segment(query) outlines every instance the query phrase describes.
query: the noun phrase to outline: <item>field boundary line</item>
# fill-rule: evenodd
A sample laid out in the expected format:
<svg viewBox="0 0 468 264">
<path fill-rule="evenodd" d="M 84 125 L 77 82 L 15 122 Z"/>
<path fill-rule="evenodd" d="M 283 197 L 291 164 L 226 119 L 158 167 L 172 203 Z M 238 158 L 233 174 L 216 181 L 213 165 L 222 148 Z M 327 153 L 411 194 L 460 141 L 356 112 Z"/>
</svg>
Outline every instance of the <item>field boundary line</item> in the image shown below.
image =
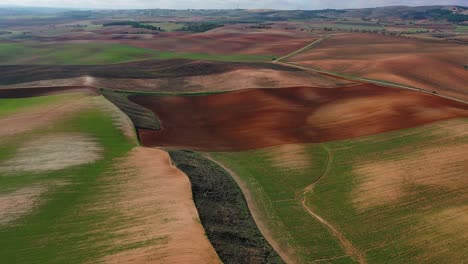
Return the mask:
<svg viewBox="0 0 468 264">
<path fill-rule="evenodd" d="M 331 170 L 334 159 L 333 155 L 328 147 L 324 145 L 320 145 L 325 149 L 327 153 L 327 163 L 325 171 L 312 183 L 306 187 L 303 191 L 300 196 L 300 200 L 301 204 L 305 211 L 313 217 L 318 221 L 327 227 L 332 234 L 334 236 L 338 239 L 342 247 L 348 256 L 352 257 L 356 260 L 361 264 L 366 264 L 367 262 L 363 253 L 348 240 L 343 233 L 339 231 L 336 227 L 321 216 L 308 206 L 306 202 L 306 194 L 309 192 L 313 192 L 314 188 L 320 181 L 323 178 L 329 174 Z"/>
<path fill-rule="evenodd" d="M 203 152 L 205 153 L 201 153 L 204 157 L 213 162 L 219 166 L 223 169 L 232 177 L 239 187 L 247 203 L 248 208 L 251 214 L 253 219 L 261 233 L 267 241 L 286 263 L 291 264 L 299 263 L 296 257 L 286 250 L 283 249 L 280 245 L 273 237 L 265 222 L 261 219 L 258 207 L 253 203 L 254 199 L 252 194 L 242 179 L 232 170 L 228 167 L 222 163 L 213 158 L 209 153 Z"/>
<path fill-rule="evenodd" d="M 328 35 L 319 39 L 318 39 L 302 48 L 295 51 L 271 62 L 285 66 L 289 66 L 307 71 L 312 71 L 323 74 L 329 75 L 333 77 L 343 78 L 349 80 L 380 85 L 388 87 L 404 89 L 425 93 L 466 104 L 468 104 L 468 101 L 467 101 L 449 96 L 443 95 L 421 88 L 413 87 L 405 85 L 383 81 L 347 75 L 325 70 L 302 65 L 297 63 L 285 62 L 282 60 L 289 58 L 309 49 L 320 43 L 325 40 L 332 37 L 334 35 Z"/>
<path fill-rule="evenodd" d="M 388 82 L 365 78 L 358 77 L 354 76 L 346 75 L 330 71 L 314 68 L 294 63 L 287 62 L 275 61 L 274 63 L 280 64 L 285 66 L 289 66 L 307 71 L 311 71 L 331 76 L 331 77 L 340 78 L 353 81 L 357 81 L 363 83 L 377 84 L 378 85 L 387 87 L 404 89 L 418 92 L 432 95 L 458 102 L 464 104 L 468 104 L 468 101 L 449 96 L 439 94 L 422 88 L 418 88 L 405 85 Z"/>
<path fill-rule="evenodd" d="M 286 55 L 275 60 L 273 61 L 275 62 L 279 62 L 283 60 L 298 54 L 315 46 L 316 45 L 320 44 L 322 41 L 332 36 L 326 36 L 313 41 L 313 42 L 293 52 Z"/>
</svg>

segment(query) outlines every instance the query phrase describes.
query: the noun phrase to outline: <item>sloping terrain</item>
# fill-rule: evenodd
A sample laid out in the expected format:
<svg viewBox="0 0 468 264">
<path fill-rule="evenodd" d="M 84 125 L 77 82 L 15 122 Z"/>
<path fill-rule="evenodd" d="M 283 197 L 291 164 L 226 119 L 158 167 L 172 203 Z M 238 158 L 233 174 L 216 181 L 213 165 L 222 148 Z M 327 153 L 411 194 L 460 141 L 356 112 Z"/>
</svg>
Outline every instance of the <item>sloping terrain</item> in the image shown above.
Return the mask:
<svg viewBox="0 0 468 264">
<path fill-rule="evenodd" d="M 441 120 L 468 115 L 468 106 L 439 97 L 415 92 L 363 84 L 354 86 L 330 89 L 309 87 L 302 87 L 278 89 L 254 89 L 202 96 L 176 96 L 132 95 L 128 99 L 153 111 L 161 122 L 162 129 L 158 131 L 139 129 L 138 133 L 143 144 L 150 146 L 161 146 L 191 148 L 205 150 L 241 150 L 292 143 L 323 142 L 358 137 L 417 126 Z"/>
<path fill-rule="evenodd" d="M 216 253 L 207 238 L 192 199 L 190 183 L 186 175 L 172 165 L 168 153 L 162 150 L 138 147 L 133 150 L 116 165 L 116 170 L 103 178 L 98 187 L 103 194 L 96 206 L 100 210 L 110 212 L 118 210 L 119 214 L 110 217 L 98 226 L 113 234 L 115 238 L 111 240 L 115 247 L 122 250 L 111 251 L 102 258 L 102 263 L 221 263 Z"/>
<path fill-rule="evenodd" d="M 466 85 L 468 81 L 468 73 L 464 67 L 468 60 L 468 46 L 463 44 L 446 43 L 439 41 L 424 41 L 399 37 L 393 37 L 374 34 L 360 34 L 355 33 L 337 35 L 322 41 L 318 46 L 288 59 L 290 62 L 343 74 L 407 85 L 432 91 L 464 100 L 468 100 L 468 91 Z"/>
<path fill-rule="evenodd" d="M 44 89 L 17 90 L 17 94 L 6 91 L 2 95 L 16 98 L 0 98 L 0 210 L 0 258 L 7 263 L 92 263 L 98 261 L 109 263 L 165 263 L 170 262 L 221 263 L 205 235 L 192 200 L 190 185 L 186 176 L 171 164 L 168 154 L 161 150 L 136 147 L 137 141 L 131 121 L 115 106 L 91 90 L 70 89 L 66 94 L 55 94 L 60 90 Z M 39 94 L 43 96 L 21 98 Z"/>
<path fill-rule="evenodd" d="M 88 66 L 39 66 L 35 65 L 9 66 L 0 66 L 0 70 L 4 73 L 0 78 L 0 83 L 3 88 L 43 87 L 60 86 L 90 86 L 114 89 L 145 91 L 163 91 L 186 92 L 235 90 L 249 88 L 267 88 L 300 86 L 308 83 L 323 87 L 334 87 L 352 83 L 351 82 L 311 73 L 294 68 L 268 63 L 244 63 L 204 61 L 174 60 L 154 60 L 110 65 Z"/>
<path fill-rule="evenodd" d="M 466 257 L 467 237 L 466 225 L 468 216 L 466 210 L 468 198 L 466 172 L 468 168 L 468 135 L 467 118 L 444 121 L 414 128 L 355 139 L 318 144 L 304 144 L 298 157 L 308 160 L 308 164 L 300 167 L 277 167 L 277 159 L 283 157 L 284 162 L 296 160 L 297 155 L 279 156 L 284 146 L 239 152 L 211 153 L 211 156 L 231 169 L 240 177 L 254 197 L 262 219 L 268 226 L 283 249 L 294 250 L 302 263 L 320 262 L 341 263 L 392 263 L 458 263 Z"/>
</svg>

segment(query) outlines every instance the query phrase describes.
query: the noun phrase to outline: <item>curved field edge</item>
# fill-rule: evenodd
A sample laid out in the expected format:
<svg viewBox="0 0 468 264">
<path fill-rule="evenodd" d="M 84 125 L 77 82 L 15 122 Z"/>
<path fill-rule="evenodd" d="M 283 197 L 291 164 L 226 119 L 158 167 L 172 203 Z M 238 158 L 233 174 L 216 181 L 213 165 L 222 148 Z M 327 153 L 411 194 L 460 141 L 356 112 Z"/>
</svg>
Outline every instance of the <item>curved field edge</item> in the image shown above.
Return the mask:
<svg viewBox="0 0 468 264">
<path fill-rule="evenodd" d="M 246 185 L 253 196 L 255 205 L 259 210 L 260 221 L 265 223 L 273 237 L 285 252 L 294 252 L 298 263 L 307 263 L 320 260 L 341 263 L 354 263 L 352 259 L 346 255 L 339 243 L 328 230 L 325 226 L 310 216 L 303 208 L 300 200 L 301 192 L 314 182 L 326 171 L 327 161 L 327 152 L 319 146 L 314 145 L 300 150 L 300 154 L 285 158 L 297 159 L 301 154 L 305 159 L 304 166 L 290 166 L 287 162 L 283 165 L 279 165 L 283 155 L 288 156 L 291 151 L 287 144 L 283 146 L 240 152 L 227 152 L 209 153 L 213 158 L 234 171 Z"/>
<path fill-rule="evenodd" d="M 22 108 L 31 98 L 11 99 L 5 106 L 25 115 L 35 116 L 35 110 L 47 109 L 39 119 L 44 123 L 40 126 L 30 126 L 29 130 L 9 136 L 0 138 L 0 234 L 0 258 L 7 263 L 93 263 L 99 262 L 115 263 L 115 259 L 129 261 L 150 262 L 190 260 L 197 263 L 219 263 L 219 259 L 206 237 L 193 204 L 189 182 L 186 176 L 171 165 L 168 154 L 161 150 L 138 148 L 131 122 L 121 111 L 101 96 L 89 96 L 73 94 L 36 97 L 38 104 L 31 108 Z M 28 156 L 28 151 L 33 155 L 47 156 L 62 151 L 62 156 L 75 157 L 77 143 L 81 138 L 93 140 L 85 142 L 92 150 L 99 146 L 95 153 L 84 152 L 85 155 L 98 154 L 98 160 L 86 160 L 87 163 L 64 168 L 60 167 L 48 167 L 48 171 L 31 170 L 32 165 L 40 165 Z M 46 118 L 70 107 L 74 100 L 82 103 L 85 107 L 54 119 Z M 7 166 L 19 158 L 27 162 L 20 168 L 31 167 L 26 170 L 9 170 Z M 170 193 L 154 192 L 158 185 L 164 185 Z M 54 104 L 61 103 L 60 107 L 50 107 L 51 98 L 59 97 Z M 179 193 L 176 200 L 171 198 L 173 193 Z M 42 144 L 31 146 L 30 141 Z M 146 171 L 138 166 L 151 168 Z"/>
<path fill-rule="evenodd" d="M 80 263 L 97 258 L 107 250 L 98 245 L 109 238 L 109 234 L 95 229 L 96 223 L 102 222 L 108 216 L 98 211 L 84 211 L 82 207 L 92 208 L 92 204 L 99 200 L 99 195 L 96 191 L 98 180 L 103 174 L 113 166 L 115 158 L 124 156 L 134 145 L 135 141 L 130 140 L 114 125 L 111 117 L 103 111 L 96 109 L 85 110 L 45 128 L 38 129 L 15 136 L 11 142 L 1 142 L 2 146 L 7 146 L 7 150 L 2 147 L 2 152 L 8 150 L 12 154 L 2 157 L 2 161 L 15 153 L 23 141 L 42 135 L 54 135 L 58 133 L 79 133 L 91 136 L 103 147 L 102 157 L 96 162 L 55 171 L 51 171 L 39 173 L 27 172 L 13 176 L 2 174 L 0 178 L 3 194 L 15 189 L 36 184 L 46 184 L 57 181 L 65 183 L 58 185 L 40 197 L 41 203 L 37 205 L 31 213 L 8 225 L 1 227 L 0 246 L 0 255 L 3 260 L 10 263 L 73 263 Z"/>
<path fill-rule="evenodd" d="M 320 164 L 326 160 L 325 155 L 318 150 L 325 145 L 333 154 L 333 162 L 330 172 L 317 183 L 313 191 L 306 193 L 306 204 L 322 217 L 332 224 L 355 246 L 363 252 L 368 263 L 379 263 L 383 258 L 390 263 L 414 262 L 439 263 L 445 259 L 460 260 L 466 247 L 466 231 L 462 228 L 466 220 L 467 193 L 463 170 L 468 163 L 466 158 L 467 130 L 467 119 L 455 119 L 424 126 L 350 140 L 340 141 L 321 144 L 302 144 L 312 162 Z M 235 171 L 247 184 L 272 231 L 277 234 L 276 239 L 295 246 L 303 262 L 317 261 L 321 260 L 333 263 L 352 262 L 343 256 L 337 242 L 327 230 L 303 230 L 304 234 L 295 231 L 301 218 L 299 208 L 295 214 L 291 213 L 284 216 L 278 203 L 291 202 L 291 207 L 299 207 L 298 196 L 303 186 L 297 185 L 305 175 L 309 175 L 309 185 L 321 172 L 312 170 L 310 166 L 303 167 L 293 166 L 281 168 L 274 161 L 280 147 L 259 150 L 231 153 L 211 153 L 213 157 Z M 377 174 L 363 175 L 359 168 L 387 161 L 401 163 L 402 168 L 411 168 L 406 177 L 395 175 L 388 175 L 396 180 L 375 185 L 377 189 L 370 188 L 363 198 L 358 193 L 369 182 L 386 180 Z M 402 194 L 398 200 L 363 208 L 362 199 L 373 199 L 375 194 L 388 194 L 396 185 L 402 184 Z M 337 252 L 323 257 L 331 247 L 322 248 L 318 240 L 328 236 Z M 430 163 L 440 160 L 435 167 L 425 166 L 420 163 L 431 156 Z M 301 248 L 304 250 L 314 248 L 318 250 L 315 255 L 300 253 Z M 435 154 L 442 149 L 447 157 L 446 161 Z M 435 169 L 445 175 L 432 176 Z M 314 218 L 309 218 L 308 224 L 317 222 Z M 281 200 L 286 195 L 289 191 L 289 199 Z M 301 235 L 308 237 L 309 241 L 302 239 Z M 325 168 L 323 164 L 314 167 Z"/>
<path fill-rule="evenodd" d="M 250 213 L 244 197 L 240 189 L 228 173 L 224 171 L 221 167 L 197 153 L 188 151 L 181 151 L 171 150 L 169 153 L 173 162 L 181 170 L 188 176 L 191 182 L 194 201 L 199 213 L 202 224 L 206 231 L 208 238 L 224 263 L 284 263 L 282 260 L 264 238 L 258 229 Z"/>
</svg>

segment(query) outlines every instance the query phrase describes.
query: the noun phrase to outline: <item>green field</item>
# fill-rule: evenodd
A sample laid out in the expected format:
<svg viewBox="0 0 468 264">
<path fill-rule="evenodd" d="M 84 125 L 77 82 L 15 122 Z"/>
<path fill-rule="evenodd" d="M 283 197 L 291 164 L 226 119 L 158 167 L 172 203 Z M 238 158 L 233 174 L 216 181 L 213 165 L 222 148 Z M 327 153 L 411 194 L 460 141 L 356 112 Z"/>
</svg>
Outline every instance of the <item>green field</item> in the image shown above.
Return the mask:
<svg viewBox="0 0 468 264">
<path fill-rule="evenodd" d="M 60 95 L 55 95 L 40 97 L 21 98 L 15 99 L 14 98 L 10 99 L 6 99 L 0 98 L 0 117 L 17 112 L 18 111 L 30 108 L 30 107 L 41 106 L 58 101 L 69 96 L 70 95 L 58 94 Z"/>
<path fill-rule="evenodd" d="M 465 238 L 468 200 L 466 188 L 466 166 L 468 159 L 462 149 L 468 147 L 467 119 L 459 119 L 426 126 L 357 139 L 319 144 L 306 144 L 300 158 L 308 157 L 311 165 L 279 168 L 277 156 L 281 147 L 234 153 L 216 153 L 212 156 L 236 172 L 248 186 L 255 197 L 258 207 L 262 208 L 261 213 L 278 240 L 294 248 L 304 262 L 327 258 L 330 263 L 351 263 L 351 259 L 345 257 L 337 241 L 326 228 L 305 212 L 300 204 L 301 194 L 305 187 L 322 175 L 314 189 L 306 194 L 306 203 L 308 207 L 332 224 L 358 249 L 363 253 L 369 263 L 411 263 L 455 263 L 464 257 L 468 243 Z M 383 168 L 400 168 L 384 170 L 381 174 L 364 175 L 359 169 L 371 167 L 381 163 Z M 330 170 L 322 176 L 326 162 L 331 160 Z M 404 175 L 399 178 L 390 173 L 395 171 Z M 331 159 L 326 155 L 325 148 L 330 150 Z M 434 170 L 428 167 L 436 162 Z M 365 189 L 369 185 L 378 187 Z M 399 193 L 396 199 L 393 192 Z"/>
<path fill-rule="evenodd" d="M 454 31 L 464 32 L 468 31 L 468 25 L 457 25 L 456 30 Z"/>
<path fill-rule="evenodd" d="M 176 58 L 185 59 L 195 59 L 219 61 L 269 61 L 274 56 L 250 55 L 216 55 L 192 53 L 185 53 L 163 52 L 154 50 L 135 47 L 121 44 L 99 43 L 73 44 L 50 44 L 28 43 L 0 43 L 0 65 L 16 65 L 23 64 L 46 65 L 88 65 L 111 64 L 152 59 L 172 59 Z"/>
<path fill-rule="evenodd" d="M 118 162 L 117 158 L 122 157 L 137 144 L 135 140 L 127 137 L 114 124 L 114 117 L 97 106 L 95 108 L 85 109 L 52 124 L 16 135 L 0 139 L 0 198 L 4 203 L 18 191 L 44 189 L 32 210 L 9 222 L 0 224 L 0 257 L 3 263 L 74 263 L 93 262 L 101 256 L 140 246 L 132 243 L 114 244 L 110 242 L 118 238 L 114 232 L 120 222 L 125 222 L 125 217 L 116 212 L 107 210 L 96 210 L 95 206 L 102 204 L 100 198 L 104 190 L 108 191 L 112 190 L 112 184 L 103 185 L 102 179 L 109 173 Z M 43 171 L 5 171 L 4 166 L 27 142 L 44 136 L 53 137 L 78 133 L 94 139 L 102 149 L 100 158 L 94 162 L 57 170 Z M 53 97 L 37 97 L 39 98 L 14 99 L 0 104 L 0 111 L 23 108 L 23 106 L 33 101 L 37 104 L 45 104 L 57 99 Z M 118 218 L 119 222 L 114 223 L 110 222 L 111 216 Z M 21 199 L 22 195 L 18 194 L 14 199 Z M 24 194 L 24 200 L 29 200 L 28 195 Z M 101 98 L 89 100 L 105 100 Z"/>
</svg>

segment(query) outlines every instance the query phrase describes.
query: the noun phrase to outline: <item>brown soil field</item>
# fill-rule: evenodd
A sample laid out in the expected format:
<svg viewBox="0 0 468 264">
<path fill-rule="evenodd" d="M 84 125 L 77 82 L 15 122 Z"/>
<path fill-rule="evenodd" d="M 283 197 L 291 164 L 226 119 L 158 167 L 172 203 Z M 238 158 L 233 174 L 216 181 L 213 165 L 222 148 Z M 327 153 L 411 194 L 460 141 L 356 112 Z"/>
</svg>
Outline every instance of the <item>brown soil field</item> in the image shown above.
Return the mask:
<svg viewBox="0 0 468 264">
<path fill-rule="evenodd" d="M 367 84 L 331 89 L 311 87 L 302 87 L 271 89 L 252 89 L 205 96 L 131 96 L 130 100 L 150 109 L 156 114 L 161 122 L 162 130 L 156 131 L 142 130 L 138 131 L 143 144 L 149 146 L 182 147 L 204 150 L 242 150 L 279 145 L 289 143 L 322 142 L 358 137 L 417 126 L 440 120 L 468 116 L 468 105 L 431 95 L 410 91 Z"/>
<path fill-rule="evenodd" d="M 239 25 L 231 25 L 200 33 L 176 32 L 166 32 L 155 34 L 148 32 L 145 34 L 126 34 L 129 33 L 143 32 L 146 30 L 123 27 L 106 27 L 90 32 L 73 32 L 54 37 L 41 37 L 36 39 L 48 42 L 68 42 L 85 41 L 112 42 L 163 51 L 200 53 L 209 54 L 245 54 L 268 55 L 284 55 L 294 51 L 314 41 L 317 37 L 308 32 L 303 32 L 295 30 L 288 30 L 283 28 L 257 29 L 251 28 L 246 25 L 241 24 Z"/>
<path fill-rule="evenodd" d="M 101 202 L 98 206 L 101 210 L 120 211 L 126 221 L 115 219 L 116 223 L 111 227 L 116 238 L 115 246 L 128 249 L 106 256 L 102 259 L 102 263 L 220 263 L 218 256 L 208 240 L 199 219 L 192 197 L 190 182 L 186 175 L 172 165 L 168 153 L 162 150 L 149 148 L 137 147 L 130 152 L 106 181 Z M 117 190 L 118 194 L 111 193 L 108 188 Z M 136 244 L 141 246 L 135 247 L 127 247 Z"/>
<path fill-rule="evenodd" d="M 441 94 L 467 100 L 468 96 L 468 72 L 462 66 L 468 63 L 468 45 L 441 42 L 437 41 L 409 39 L 401 37 L 393 37 L 374 34 L 355 34 L 337 35 L 323 41 L 319 46 L 290 58 L 289 61 L 312 67 L 350 75 L 385 81 L 402 84 L 437 92 Z"/>
<path fill-rule="evenodd" d="M 127 63 L 115 65 L 89 66 L 0 66 L 0 70 L 4 71 L 4 76 L 0 78 L 3 89 L 8 89 L 28 87 L 44 87 L 57 86 L 58 88 L 68 86 L 90 86 L 124 90 L 190 92 L 236 90 L 250 88 L 274 88 L 310 85 L 321 87 L 333 87 L 352 84 L 352 82 L 319 74 L 281 65 L 269 63 L 234 63 L 203 61 L 177 60 L 163 60 L 159 61 L 151 61 Z M 10 94 L 18 95 L 17 91 L 8 91 L 0 89 L 0 97 Z"/>
</svg>

